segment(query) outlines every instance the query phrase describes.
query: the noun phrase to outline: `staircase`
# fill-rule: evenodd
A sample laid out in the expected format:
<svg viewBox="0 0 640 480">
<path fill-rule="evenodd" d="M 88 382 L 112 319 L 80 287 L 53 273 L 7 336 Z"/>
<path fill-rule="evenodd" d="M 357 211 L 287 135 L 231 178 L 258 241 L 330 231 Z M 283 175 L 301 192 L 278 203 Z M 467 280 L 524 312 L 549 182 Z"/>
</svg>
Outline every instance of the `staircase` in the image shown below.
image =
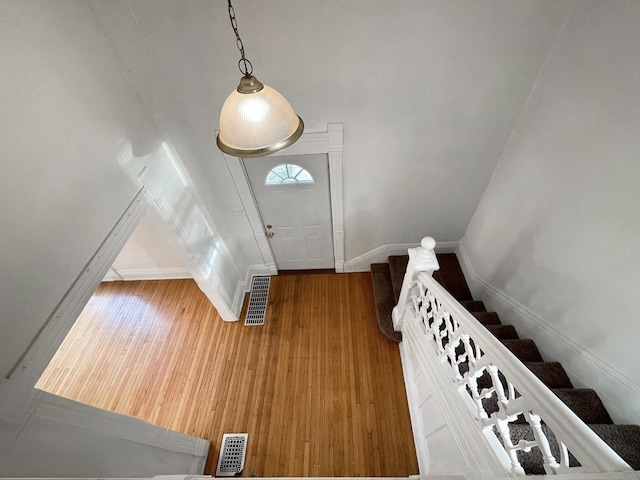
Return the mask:
<svg viewBox="0 0 640 480">
<path fill-rule="evenodd" d="M 635 470 L 640 470 L 640 425 L 615 425 L 595 390 L 581 388 L 574 388 L 561 364 L 557 362 L 544 362 L 533 340 L 527 339 L 520 339 L 515 328 L 511 325 L 503 325 L 496 312 L 487 312 L 483 302 L 473 299 L 455 254 L 440 254 L 436 256 L 441 269 L 433 273 L 433 277 L 490 332 L 505 346 L 564 403 L 623 459 Z M 399 343 L 402 339 L 401 332 L 394 331 L 392 323 L 392 310 L 398 301 L 409 256 L 390 256 L 387 263 L 371 264 L 371 270 L 378 321 L 382 334 L 391 340 Z M 527 474 L 545 474 L 540 462 L 533 454 L 533 450 L 528 454 L 518 453 L 519 460 Z M 517 424 L 510 424 L 510 435 L 514 443 L 532 436 L 531 428 L 525 424 Z M 489 415 L 498 410 L 495 397 L 483 401 L 485 409 Z M 482 377 L 477 380 L 480 388 L 490 380 Z M 558 445 L 552 445 L 552 450 L 558 451 Z M 573 465 L 579 464 L 572 458 Z"/>
</svg>

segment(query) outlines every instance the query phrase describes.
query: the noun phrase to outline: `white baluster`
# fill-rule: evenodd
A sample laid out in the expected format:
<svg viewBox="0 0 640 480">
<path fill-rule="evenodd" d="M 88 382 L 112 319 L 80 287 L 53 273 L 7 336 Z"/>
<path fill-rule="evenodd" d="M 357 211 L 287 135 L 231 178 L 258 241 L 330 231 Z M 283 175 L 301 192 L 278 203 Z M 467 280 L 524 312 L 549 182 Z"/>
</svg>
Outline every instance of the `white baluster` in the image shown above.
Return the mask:
<svg viewBox="0 0 640 480">
<path fill-rule="evenodd" d="M 526 453 L 537 447 L 541 452 L 544 469 L 548 475 L 576 471 L 603 474 L 600 478 L 625 478 L 630 467 L 574 414 L 528 369 L 520 362 L 438 283 L 427 273 L 421 276 L 411 265 L 407 268 L 401 299 L 394 311 L 396 317 L 406 316 L 405 334 L 413 340 L 404 345 L 415 349 L 416 358 L 428 365 L 428 372 L 438 379 L 436 392 L 442 392 L 443 405 L 456 397 L 462 399 L 464 405 L 476 419 L 470 426 L 459 422 L 458 408 L 447 413 L 456 421 L 449 422 L 464 436 L 482 432 L 500 465 L 510 471 L 509 476 L 525 475 L 518 458 L 518 451 Z M 510 423 L 517 421 L 521 414 L 533 430 L 534 440 L 521 439 L 514 444 L 510 434 Z M 553 456 L 546 433 L 548 427 L 560 444 L 560 454 Z M 496 395 L 498 411 L 489 415 L 481 401 Z M 485 371 L 491 380 L 490 388 L 480 388 L 478 384 Z M 582 466 L 577 469 L 570 467 L 568 447 Z M 463 375 L 460 371 L 460 363 L 469 362 L 469 371 Z M 449 384 L 457 389 L 455 397 L 445 392 Z M 423 335 L 415 336 L 419 331 L 415 322 L 421 323 Z M 464 345 L 464 353 L 456 354 L 456 346 L 461 352 Z M 545 430 L 541 424 L 541 417 L 546 422 Z M 416 252 L 410 252 L 413 259 Z"/>
<path fill-rule="evenodd" d="M 525 418 L 532 428 L 534 437 L 543 457 L 544 467 L 547 474 L 554 474 L 560 466 L 551 452 L 548 440 L 541 427 L 541 420 L 539 416 L 529 412 L 525 412 Z"/>
<path fill-rule="evenodd" d="M 502 440 L 505 450 L 509 457 L 511 465 L 511 471 L 517 475 L 524 475 L 525 473 L 517 457 L 517 447 L 513 443 L 511 439 L 509 427 L 509 421 L 498 419 L 495 425 Z"/>
<path fill-rule="evenodd" d="M 471 342 L 470 336 L 464 333 L 461 335 L 461 339 L 464 349 L 464 354 L 468 363 L 468 371 L 467 375 L 475 377 L 476 365 L 475 366 L 476 360 Z"/>
<path fill-rule="evenodd" d="M 408 249 L 409 260 L 403 281 L 398 303 L 394 308 L 392 312 L 393 323 L 395 331 L 401 331 L 403 319 L 406 309 L 409 305 L 409 301 L 410 293 L 416 282 L 418 274 L 421 272 L 431 275 L 440 268 L 436 256 L 435 251 L 436 241 L 431 237 L 424 237 L 419 247 Z"/>
<path fill-rule="evenodd" d="M 498 402 L 499 413 L 504 414 L 503 418 L 506 418 L 508 414 L 508 406 L 509 400 L 505 394 L 504 388 L 499 376 L 499 370 L 496 366 L 491 364 L 492 365 L 488 365 L 487 370 L 491 378 L 494 389 L 497 396 Z"/>
<path fill-rule="evenodd" d="M 560 463 L 562 467 L 568 468 L 570 464 L 569 453 L 569 452 L 566 445 L 562 442 L 558 441 L 558 442 L 560 446 Z"/>
<path fill-rule="evenodd" d="M 466 383 L 468 384 L 470 392 L 471 397 L 476 408 L 476 413 L 478 418 L 483 419 L 487 419 L 488 415 L 486 411 L 482 402 L 482 397 L 479 392 L 477 383 L 477 379 L 475 375 L 469 375 Z"/>
</svg>

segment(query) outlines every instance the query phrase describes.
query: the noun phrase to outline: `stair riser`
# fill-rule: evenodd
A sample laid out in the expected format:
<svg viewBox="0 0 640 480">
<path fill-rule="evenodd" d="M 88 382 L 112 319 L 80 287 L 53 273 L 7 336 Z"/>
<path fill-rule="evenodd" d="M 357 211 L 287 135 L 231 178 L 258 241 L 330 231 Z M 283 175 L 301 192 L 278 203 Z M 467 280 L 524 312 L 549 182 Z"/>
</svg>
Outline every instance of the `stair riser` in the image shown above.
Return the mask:
<svg viewBox="0 0 640 480">
<path fill-rule="evenodd" d="M 373 287 L 374 298 L 376 309 L 376 317 L 380 331 L 387 338 L 397 343 L 401 343 L 402 337 L 401 332 L 397 332 L 393 329 L 392 314 L 392 310 L 396 304 L 393 292 L 391 279 L 388 264 L 371 264 L 371 272 Z"/>
<path fill-rule="evenodd" d="M 525 362 L 525 364 L 547 387 L 552 389 L 567 388 L 574 388 L 564 369 L 559 362 Z"/>
<path fill-rule="evenodd" d="M 534 342 L 530 340 L 502 340 L 502 343 L 519 359 L 523 362 L 541 362 L 543 360 Z"/>
<path fill-rule="evenodd" d="M 493 312 L 472 312 L 472 314 L 481 324 L 485 325 L 501 325 L 501 323 L 497 313 Z"/>
<path fill-rule="evenodd" d="M 518 335 L 515 329 L 512 325 L 486 325 L 485 327 L 497 338 L 501 340 L 518 339 Z"/>
</svg>

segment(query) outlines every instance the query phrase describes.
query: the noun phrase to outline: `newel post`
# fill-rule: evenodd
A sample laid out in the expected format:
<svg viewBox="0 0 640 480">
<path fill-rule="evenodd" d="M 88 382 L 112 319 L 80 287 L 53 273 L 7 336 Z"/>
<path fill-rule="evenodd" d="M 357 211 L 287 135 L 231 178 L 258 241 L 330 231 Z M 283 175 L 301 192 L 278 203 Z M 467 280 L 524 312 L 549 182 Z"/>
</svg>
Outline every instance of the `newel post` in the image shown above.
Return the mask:
<svg viewBox="0 0 640 480">
<path fill-rule="evenodd" d="M 394 308 L 392 312 L 393 323 L 395 331 L 401 331 L 404 314 L 409 305 L 411 291 L 416 282 L 419 273 L 423 272 L 432 275 L 435 271 L 439 270 L 439 264 L 436 257 L 435 250 L 436 243 L 433 238 L 428 236 L 423 238 L 419 247 L 408 249 L 409 260 L 403 281 L 398 303 Z"/>
</svg>

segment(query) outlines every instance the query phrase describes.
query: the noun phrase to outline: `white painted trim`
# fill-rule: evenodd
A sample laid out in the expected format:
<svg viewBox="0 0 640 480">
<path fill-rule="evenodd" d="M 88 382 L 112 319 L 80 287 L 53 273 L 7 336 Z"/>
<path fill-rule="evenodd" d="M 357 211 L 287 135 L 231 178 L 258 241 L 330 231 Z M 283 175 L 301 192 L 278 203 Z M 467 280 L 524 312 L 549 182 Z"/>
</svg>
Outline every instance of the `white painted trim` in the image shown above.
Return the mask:
<svg viewBox="0 0 640 480">
<path fill-rule="evenodd" d="M 124 280 L 117 273 L 113 268 L 109 268 L 102 281 L 105 282 L 113 281 L 117 281 Z"/>
<path fill-rule="evenodd" d="M 342 272 L 344 268 L 344 211 L 342 166 L 343 162 L 343 128 L 342 123 L 327 123 L 325 129 L 318 131 L 307 131 L 303 133 L 299 140 L 292 145 L 276 154 L 280 156 L 314 154 L 328 154 L 329 178 L 334 249 L 334 264 L 337 272 Z M 268 241 L 264 234 L 263 223 L 245 171 L 243 167 L 241 158 L 230 156 L 220 152 L 224 159 L 231 175 L 264 262 L 264 266 L 268 269 L 271 275 L 277 275 L 277 265 L 272 251 Z"/>
<path fill-rule="evenodd" d="M 224 275 L 228 289 L 233 291 L 235 283 L 242 277 L 236 264 L 202 200 L 181 160 L 169 142 L 163 142 L 162 147 L 148 157 L 136 157 L 126 152 L 118 159 L 122 167 L 132 180 L 142 182 L 147 190 L 152 201 L 153 208 L 149 211 L 151 220 L 171 246 L 200 288 L 215 307 L 222 319 L 226 321 L 237 321 L 237 313 L 232 310 L 231 305 L 235 292 L 226 291 L 219 275 Z"/>
<path fill-rule="evenodd" d="M 456 241 L 437 241 L 435 248 L 435 252 L 439 254 L 451 253 L 455 253 L 460 243 L 460 240 Z"/>
<path fill-rule="evenodd" d="M 102 435 L 144 444 L 153 447 L 191 455 L 198 458 L 195 467 L 207 456 L 210 442 L 204 439 L 165 429 L 135 418 L 100 409 L 50 394 L 45 392 L 34 413 L 34 417 L 51 423 L 57 423 L 66 427 L 86 428 L 90 424 L 92 429 L 100 431 Z M 196 468 L 190 473 L 198 473 L 198 469 Z M 161 431 L 165 435 L 158 435 Z"/>
<path fill-rule="evenodd" d="M 419 471 L 420 475 L 426 475 L 429 470 L 429 457 L 427 447 L 425 440 L 425 433 L 422 422 L 420 420 L 420 401 L 415 381 L 416 375 L 412 366 L 407 344 L 406 342 L 401 342 L 399 346 L 403 375 L 413 434 Z"/>
<path fill-rule="evenodd" d="M 458 394 L 450 379 L 445 373 L 439 361 L 425 345 L 424 335 L 407 309 L 407 318 L 403 322 L 401 352 L 405 382 L 412 385 L 406 389 L 413 424 L 417 422 L 420 426 L 414 429 L 414 438 L 422 478 L 428 478 L 432 475 L 460 475 L 466 478 L 502 478 L 507 473 L 495 458 L 486 441 L 477 434 L 476 426 L 464 405 L 459 400 Z M 418 452 L 418 448 L 423 448 L 424 452 Z M 422 440 L 416 436 L 422 435 Z"/>
<path fill-rule="evenodd" d="M 367 252 L 344 263 L 344 272 L 361 272 L 370 271 L 370 265 L 373 263 L 383 263 L 387 262 L 387 257 L 393 255 L 407 255 L 408 249 L 417 247 L 421 244 L 419 243 L 382 245 Z M 446 241 L 442 242 L 437 242 L 435 249 L 436 253 L 451 253 L 455 252 L 459 245 L 459 241 Z"/>
<path fill-rule="evenodd" d="M 271 276 L 272 274 L 268 266 L 264 265 L 251 265 L 247 270 L 244 280 L 238 282 L 235 293 L 232 306 L 238 317 L 240 316 L 242 309 L 245 295 L 250 289 L 253 277 L 256 276 Z"/>
<path fill-rule="evenodd" d="M 328 162 L 329 164 L 329 178 L 333 232 L 335 268 L 336 272 L 340 273 L 344 272 L 344 212 L 343 177 L 343 127 L 342 123 L 328 123 L 327 128 Z"/>
<path fill-rule="evenodd" d="M 53 357 L 72 326 L 104 277 L 107 271 L 136 227 L 143 216 L 147 206 L 146 195 L 146 190 L 141 189 L 89 262 L 78 276 L 47 321 L 42 329 L 31 345 L 9 374 L 8 378 L 28 379 L 33 387 Z"/>
<path fill-rule="evenodd" d="M 370 271 L 370 267 L 372 263 L 382 263 L 387 262 L 387 257 L 391 255 L 406 255 L 409 248 L 414 248 L 420 244 L 416 243 L 414 244 L 402 244 L 382 245 L 352 259 L 345 262 L 344 268 L 346 272 L 359 272 Z"/>
<path fill-rule="evenodd" d="M 262 265 L 252 265 L 247 269 L 244 285 L 245 283 L 245 291 L 249 291 L 251 284 L 253 276 L 267 276 L 271 275 L 270 270 L 266 266 Z"/>
<path fill-rule="evenodd" d="M 413 369 L 423 371 L 424 379 L 412 378 L 419 393 L 418 401 L 428 450 L 437 449 L 437 455 L 431 455 L 431 462 L 437 462 L 442 470 L 428 473 L 462 473 L 450 470 L 458 458 L 457 450 L 463 456 L 473 478 L 502 476 L 510 473 L 517 474 L 507 452 L 492 432 L 492 425 L 523 412 L 533 412 L 541 417 L 559 439 L 583 466 L 569 471 L 578 472 L 585 470 L 589 472 L 630 471 L 629 466 L 597 435 L 585 424 L 499 341 L 492 335 L 429 274 L 420 273 L 416 295 L 407 302 L 412 306 L 417 299 L 431 303 L 435 310 L 428 314 L 426 307 L 416 314 L 413 308 L 406 308 L 402 325 L 403 343 L 407 342 Z M 504 405 L 500 405 L 500 413 L 485 418 L 464 387 L 472 385 L 468 375 L 461 375 L 456 362 L 446 363 L 450 353 L 440 342 L 444 334 L 440 328 L 451 319 L 456 320 L 445 328 L 450 342 L 464 341 L 469 356 L 469 340 L 474 342 L 479 355 L 469 368 L 469 373 L 478 376 L 487 365 L 492 365 L 521 393 L 517 399 L 506 397 Z M 439 408 L 427 404 L 430 398 L 435 398 Z M 437 433 L 449 429 L 454 437 Z M 448 457 L 452 451 L 455 455 L 442 464 L 442 457 Z M 438 412 L 444 413 L 445 418 L 438 419 Z M 561 467 L 559 473 L 564 473 L 566 467 Z M 430 440 L 431 432 L 438 435 Z M 480 399 L 477 390 L 474 399 Z"/>
<path fill-rule="evenodd" d="M 230 174 L 233 180 L 249 223 L 254 235 L 258 249 L 262 257 L 265 266 L 271 275 L 277 275 L 277 269 L 274 256 L 263 229 L 263 223 L 241 160 L 240 158 L 230 156 L 220 152 L 226 163 Z"/>
<path fill-rule="evenodd" d="M 575 387 L 586 387 L 595 389 L 615 422 L 640 424 L 640 386 L 637 381 L 609 364 L 556 329 L 551 323 L 477 275 L 462 241 L 457 251 L 460 264 L 473 296 L 483 301 L 488 309 L 498 312 L 504 323 L 512 324 L 523 334 L 535 340 L 537 346 L 545 360 L 560 361 Z M 636 399 L 632 403 L 638 406 L 631 414 L 624 412 L 617 406 L 618 402 L 610 397 L 610 392 L 621 392 Z"/>
<path fill-rule="evenodd" d="M 232 304 L 232 308 L 237 315 L 239 321 L 243 305 L 245 294 L 248 290 L 247 283 L 244 281 L 239 281 L 237 285 Z"/>
<path fill-rule="evenodd" d="M 164 268 L 143 268 L 121 269 L 114 271 L 115 275 L 110 270 L 102 281 L 113 281 L 158 280 L 181 279 L 193 278 L 188 270 L 184 267 L 166 267 Z"/>
</svg>

